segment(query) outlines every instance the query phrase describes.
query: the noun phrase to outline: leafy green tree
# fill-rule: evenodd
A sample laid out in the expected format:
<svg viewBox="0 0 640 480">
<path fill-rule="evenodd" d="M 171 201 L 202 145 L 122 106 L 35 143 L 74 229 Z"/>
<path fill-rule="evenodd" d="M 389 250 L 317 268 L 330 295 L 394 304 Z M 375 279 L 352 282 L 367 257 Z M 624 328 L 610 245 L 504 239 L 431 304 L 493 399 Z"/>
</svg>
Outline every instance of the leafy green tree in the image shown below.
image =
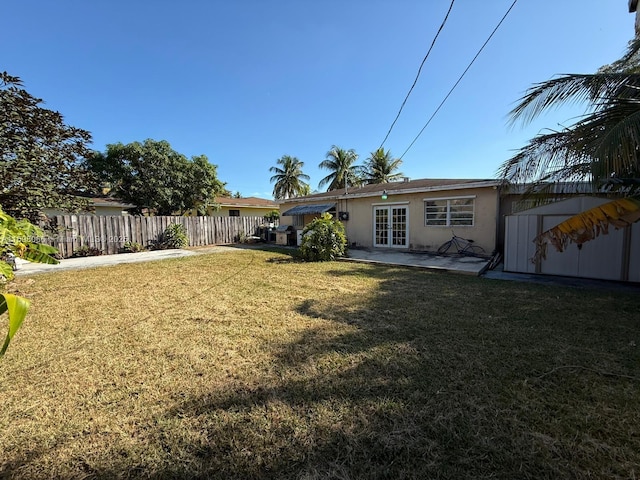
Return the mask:
<svg viewBox="0 0 640 480">
<path fill-rule="evenodd" d="M 214 202 L 215 196 L 225 196 L 228 192 L 225 187 L 225 183 L 220 181 L 217 177 L 217 167 L 209 162 L 206 155 L 193 156 L 187 170 L 187 175 L 188 181 L 183 192 L 184 196 L 184 205 L 183 214 L 186 210 L 195 209 L 199 215 L 207 215 L 208 209 Z"/>
<path fill-rule="evenodd" d="M 315 219 L 306 226 L 303 231 L 302 242 L 299 250 L 301 258 L 306 261 L 330 261 L 345 255 L 347 247 L 347 241 L 343 224 L 333 219 L 329 213 L 325 213 L 320 217 Z"/>
<path fill-rule="evenodd" d="M 183 155 L 173 150 L 167 141 L 157 141 L 148 138 L 143 143 L 135 142 L 125 145 L 121 143 L 107 145 L 106 153 L 95 152 L 87 158 L 87 164 L 100 180 L 111 185 L 111 194 L 136 206 L 138 213 L 145 208 L 152 209 L 158 215 L 182 214 L 195 208 L 202 214 L 208 205 L 214 201 L 215 196 L 227 192 L 223 183 L 217 177 L 217 167 L 209 163 L 205 155 L 196 156 L 189 160 Z"/>
<path fill-rule="evenodd" d="M 276 161 L 278 166 L 271 167 L 269 171 L 275 174 L 270 178 L 270 182 L 275 183 L 273 193 L 274 198 L 280 200 L 296 197 L 308 194 L 310 188 L 307 182 L 310 178 L 308 175 L 304 174 L 302 170 L 304 163 L 297 158 L 287 155 L 285 155 Z"/>
<path fill-rule="evenodd" d="M 319 188 L 323 188 L 326 185 L 328 185 L 327 191 L 335 190 L 349 186 L 359 186 L 363 183 L 362 178 L 362 167 L 355 164 L 358 158 L 357 154 L 354 149 L 345 150 L 334 145 L 326 154 L 327 158 L 319 164 L 319 167 L 330 171 L 331 173 L 322 179 L 319 183 Z"/>
<path fill-rule="evenodd" d="M 44 207 L 51 207 L 74 211 L 88 207 L 88 201 L 79 196 L 89 194 L 95 187 L 92 176 L 83 166 L 83 159 L 89 152 L 87 145 L 91 142 L 91 135 L 88 131 L 66 125 L 61 113 L 41 107 L 42 100 L 34 97 L 23 88 L 21 79 L 2 71 L 0 75 L 0 204 L 6 212 L 18 218 L 28 218 L 37 223 Z"/>
<path fill-rule="evenodd" d="M 403 176 L 403 173 L 397 171 L 402 162 L 402 159 L 394 159 L 389 150 L 385 151 L 383 147 L 379 147 L 376 151 L 372 152 L 366 161 L 364 168 L 364 179 L 367 184 L 374 184 L 387 183 L 397 181 Z"/>
<path fill-rule="evenodd" d="M 512 158 L 503 163 L 499 172 L 502 177 L 514 183 L 528 183 L 530 192 L 545 191 L 545 187 L 561 181 L 575 182 L 588 181 L 598 188 L 622 189 L 630 196 L 640 194 L 640 70 L 637 59 L 640 48 L 640 39 L 635 39 L 630 45 L 625 57 L 593 74 L 575 74 L 565 75 L 532 86 L 511 113 L 512 121 L 529 122 L 545 111 L 563 104 L 579 102 L 586 104 L 586 113 L 568 128 L 536 136 Z M 637 220 L 640 203 L 639 198 L 631 198 L 629 202 L 612 202 L 611 207 L 594 209 L 569 219 L 536 239 L 538 246 L 537 256 L 544 256 L 545 243 L 550 242 L 561 250 L 568 240 L 580 243 L 594 238 L 610 224 L 620 226 Z"/>
</svg>

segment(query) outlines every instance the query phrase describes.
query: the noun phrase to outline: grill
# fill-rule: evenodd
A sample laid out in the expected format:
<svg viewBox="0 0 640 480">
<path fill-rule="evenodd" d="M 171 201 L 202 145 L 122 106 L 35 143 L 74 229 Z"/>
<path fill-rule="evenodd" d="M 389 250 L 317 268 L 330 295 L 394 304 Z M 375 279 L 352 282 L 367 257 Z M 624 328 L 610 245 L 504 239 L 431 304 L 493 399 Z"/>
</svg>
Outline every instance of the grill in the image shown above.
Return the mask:
<svg viewBox="0 0 640 480">
<path fill-rule="evenodd" d="M 289 225 L 279 225 L 276 230 L 276 245 L 295 245 L 295 241 L 294 232 L 293 226 Z"/>
</svg>

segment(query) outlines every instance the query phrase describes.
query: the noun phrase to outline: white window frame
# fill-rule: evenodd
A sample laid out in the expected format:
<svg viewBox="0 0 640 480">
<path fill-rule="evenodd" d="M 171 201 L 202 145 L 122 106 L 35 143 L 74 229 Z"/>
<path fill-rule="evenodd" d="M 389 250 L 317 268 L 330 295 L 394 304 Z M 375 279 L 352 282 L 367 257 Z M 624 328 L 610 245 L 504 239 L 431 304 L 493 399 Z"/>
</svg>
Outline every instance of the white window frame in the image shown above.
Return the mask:
<svg viewBox="0 0 640 480">
<path fill-rule="evenodd" d="M 460 196 L 448 197 L 426 198 L 423 199 L 424 205 L 424 219 L 426 227 L 473 227 L 475 224 L 475 202 L 476 196 L 472 195 L 470 196 Z M 451 212 L 452 214 L 452 201 L 459 200 L 466 200 L 473 199 L 471 217 L 471 225 L 466 224 L 452 223 Z M 446 201 L 445 220 L 445 224 L 430 224 L 427 215 L 427 202 L 433 202 L 435 201 Z"/>
</svg>

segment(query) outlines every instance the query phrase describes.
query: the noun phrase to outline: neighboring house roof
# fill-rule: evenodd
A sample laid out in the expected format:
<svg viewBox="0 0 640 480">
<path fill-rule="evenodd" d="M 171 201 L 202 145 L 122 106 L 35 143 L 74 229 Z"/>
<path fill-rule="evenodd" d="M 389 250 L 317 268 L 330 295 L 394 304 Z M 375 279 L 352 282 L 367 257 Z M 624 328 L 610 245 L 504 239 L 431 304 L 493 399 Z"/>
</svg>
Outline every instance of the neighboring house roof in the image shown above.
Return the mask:
<svg viewBox="0 0 640 480">
<path fill-rule="evenodd" d="M 492 179 L 419 179 L 415 180 L 366 185 L 362 187 L 348 187 L 321 193 L 313 194 L 302 197 L 297 197 L 282 201 L 281 204 L 307 202 L 317 202 L 320 200 L 332 200 L 363 197 L 375 197 L 380 195 L 386 191 L 388 195 L 445 191 L 474 188 L 491 187 L 496 187 L 502 185 L 503 181 Z"/>
<path fill-rule="evenodd" d="M 230 207 L 244 207 L 259 208 L 278 209 L 279 205 L 274 201 L 266 199 L 255 197 L 238 198 L 228 197 L 217 197 L 215 202 L 221 206 Z"/>
<path fill-rule="evenodd" d="M 93 197 L 88 199 L 90 202 L 91 206 L 96 207 L 109 207 L 127 209 L 136 207 L 134 205 L 125 203 L 118 199 L 110 197 Z"/>
</svg>

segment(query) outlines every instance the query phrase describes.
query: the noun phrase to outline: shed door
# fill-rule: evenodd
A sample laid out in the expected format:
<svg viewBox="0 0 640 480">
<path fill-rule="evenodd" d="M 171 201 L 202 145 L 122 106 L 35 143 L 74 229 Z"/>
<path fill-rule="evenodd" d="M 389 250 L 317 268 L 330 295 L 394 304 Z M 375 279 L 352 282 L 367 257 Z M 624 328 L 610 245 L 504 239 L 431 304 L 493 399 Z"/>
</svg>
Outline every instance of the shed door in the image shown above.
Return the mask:
<svg viewBox="0 0 640 480">
<path fill-rule="evenodd" d="M 407 248 L 408 231 L 407 210 L 407 206 L 374 206 L 374 246 L 379 247 Z"/>
</svg>

